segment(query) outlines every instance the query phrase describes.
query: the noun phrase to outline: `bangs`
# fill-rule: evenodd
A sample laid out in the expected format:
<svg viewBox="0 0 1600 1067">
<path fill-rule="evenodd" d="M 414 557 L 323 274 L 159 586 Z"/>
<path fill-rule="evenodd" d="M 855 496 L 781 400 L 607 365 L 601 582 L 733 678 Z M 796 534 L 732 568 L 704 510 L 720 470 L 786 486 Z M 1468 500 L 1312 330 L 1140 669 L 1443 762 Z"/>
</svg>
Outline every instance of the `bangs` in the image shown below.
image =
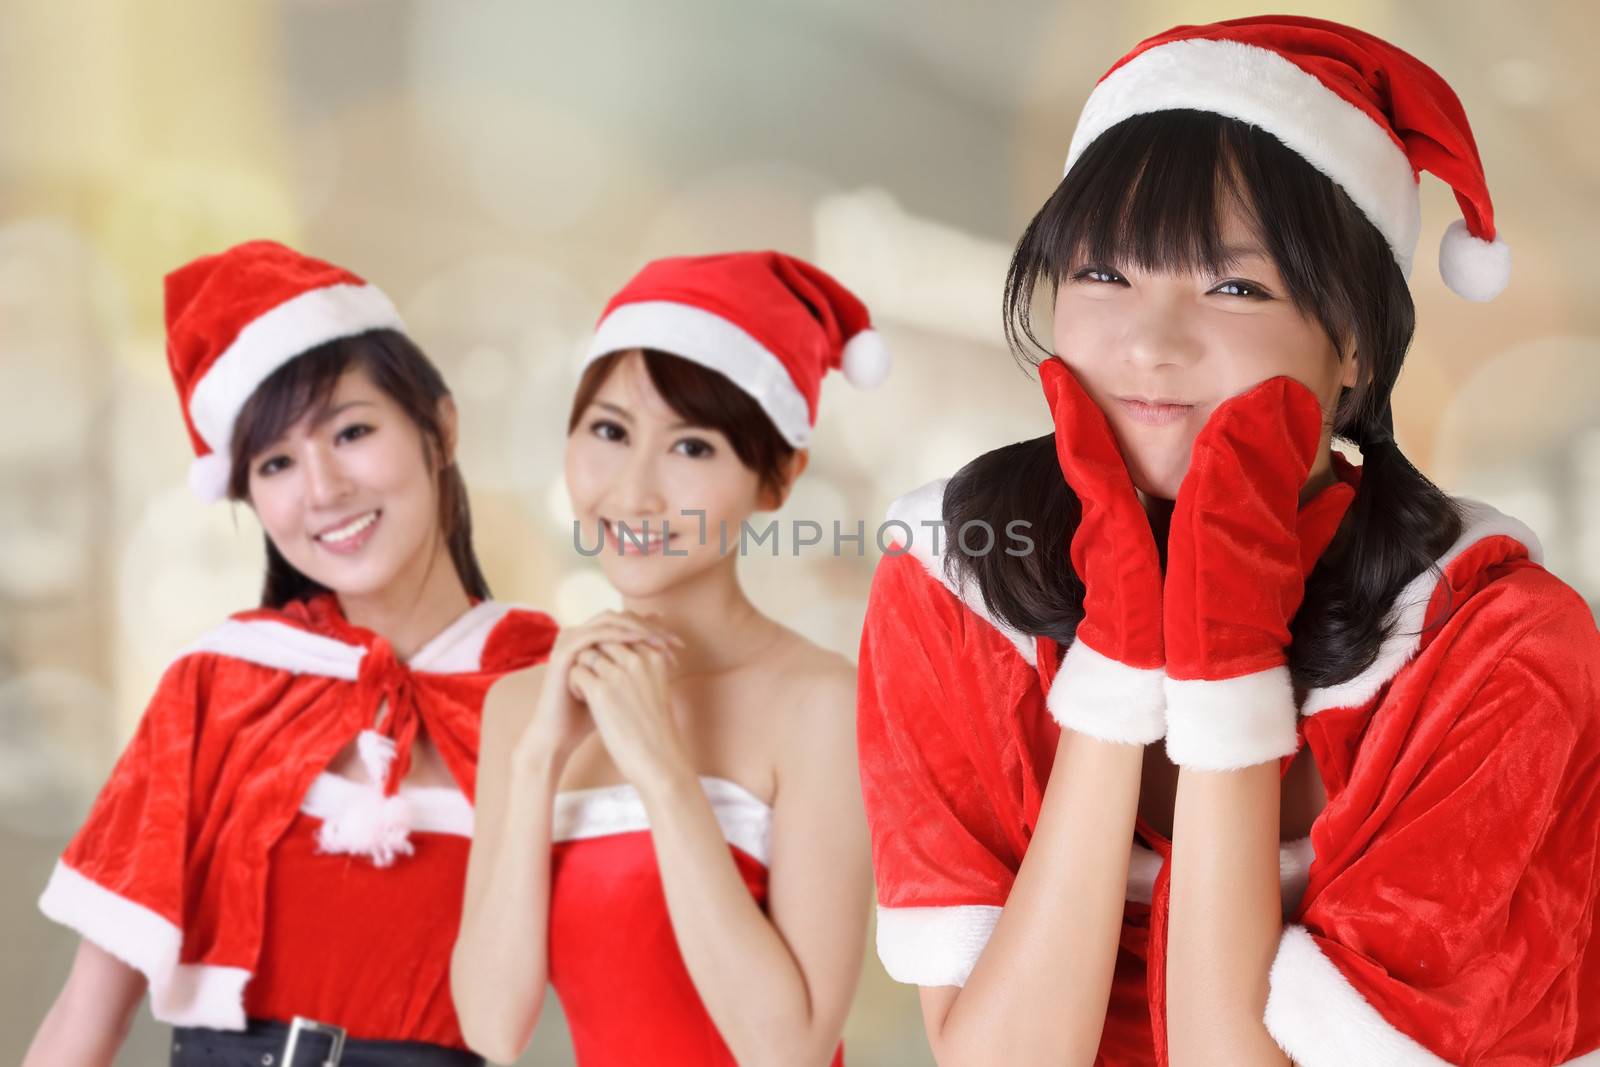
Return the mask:
<svg viewBox="0 0 1600 1067">
<path fill-rule="evenodd" d="M 1036 287 L 1045 282 L 1051 296 L 1074 268 L 1095 262 L 1114 270 L 1136 268 L 1144 272 L 1226 274 L 1235 264 L 1221 236 L 1221 219 L 1234 206 L 1278 270 L 1291 303 L 1318 320 L 1335 340 L 1349 310 L 1328 274 L 1328 263 L 1358 245 L 1369 246 L 1376 231 L 1338 186 L 1277 139 L 1258 128 L 1210 112 L 1175 110 L 1136 115 L 1103 132 L 1084 152 L 1024 233 L 1012 260 L 1005 288 L 1006 338 L 1016 354 L 1051 351 L 1033 333 L 1030 314 Z"/>
<path fill-rule="evenodd" d="M 277 440 L 309 413 L 320 413 L 326 410 L 338 381 L 354 360 L 351 346 L 334 341 L 308 351 L 281 366 L 252 394 L 237 419 L 232 451 L 237 463 L 245 464 Z"/>
</svg>

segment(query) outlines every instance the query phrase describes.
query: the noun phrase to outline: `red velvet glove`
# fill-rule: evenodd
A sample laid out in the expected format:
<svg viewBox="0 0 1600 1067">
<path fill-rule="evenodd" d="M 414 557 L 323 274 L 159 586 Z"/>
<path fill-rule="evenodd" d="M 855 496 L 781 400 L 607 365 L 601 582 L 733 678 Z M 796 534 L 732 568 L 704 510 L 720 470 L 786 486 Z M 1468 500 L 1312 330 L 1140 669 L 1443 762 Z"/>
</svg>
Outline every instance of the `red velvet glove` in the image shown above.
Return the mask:
<svg viewBox="0 0 1600 1067">
<path fill-rule="evenodd" d="M 1164 629 L 1167 651 L 1168 755 L 1176 764 L 1208 770 L 1231 770 L 1276 759 L 1295 751 L 1297 710 L 1287 663 L 1291 621 L 1300 605 L 1306 577 L 1333 538 L 1355 492 L 1340 481 L 1300 507 L 1299 497 L 1314 463 L 1321 437 L 1323 412 L 1311 390 L 1289 378 L 1277 376 L 1218 406 L 1194 442 L 1190 465 L 1178 493 L 1170 526 L 1164 600 Z"/>
<path fill-rule="evenodd" d="M 1069 548 L 1075 572 L 1085 584 L 1084 615 L 1047 696 L 1047 707 L 1057 722 L 1080 732 L 1111 741 L 1144 744 L 1160 739 L 1165 731 L 1163 680 L 1162 579 L 1157 544 L 1106 416 L 1060 359 L 1052 358 L 1039 365 L 1040 380 L 1054 419 L 1056 448 L 1063 475 L 1081 502 L 1082 516 Z"/>
</svg>

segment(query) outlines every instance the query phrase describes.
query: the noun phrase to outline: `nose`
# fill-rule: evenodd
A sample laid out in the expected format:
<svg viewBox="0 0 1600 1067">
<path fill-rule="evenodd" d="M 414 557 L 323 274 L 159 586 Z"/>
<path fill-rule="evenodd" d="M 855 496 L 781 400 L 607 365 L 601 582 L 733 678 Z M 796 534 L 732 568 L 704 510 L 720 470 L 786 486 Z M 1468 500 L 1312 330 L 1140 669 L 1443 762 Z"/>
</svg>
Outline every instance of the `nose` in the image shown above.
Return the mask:
<svg viewBox="0 0 1600 1067">
<path fill-rule="evenodd" d="M 308 442 L 303 451 L 301 462 L 304 470 L 308 504 L 317 508 L 329 507 L 337 504 L 349 495 L 353 483 L 344 470 L 340 460 L 332 449 L 324 446 L 319 442 Z"/>
<path fill-rule="evenodd" d="M 1195 327 L 1191 310 L 1176 299 L 1151 299 L 1132 312 L 1126 325 L 1124 352 L 1127 361 L 1142 370 L 1149 370 L 1164 366 L 1190 366 L 1199 360 L 1202 354 L 1202 345 Z"/>
<path fill-rule="evenodd" d="M 640 518 L 661 515 L 665 505 L 665 495 L 662 491 L 656 457 L 645 448 L 634 448 L 629 451 L 613 490 L 614 507 L 622 514 L 610 516 L 617 519 Z"/>
</svg>

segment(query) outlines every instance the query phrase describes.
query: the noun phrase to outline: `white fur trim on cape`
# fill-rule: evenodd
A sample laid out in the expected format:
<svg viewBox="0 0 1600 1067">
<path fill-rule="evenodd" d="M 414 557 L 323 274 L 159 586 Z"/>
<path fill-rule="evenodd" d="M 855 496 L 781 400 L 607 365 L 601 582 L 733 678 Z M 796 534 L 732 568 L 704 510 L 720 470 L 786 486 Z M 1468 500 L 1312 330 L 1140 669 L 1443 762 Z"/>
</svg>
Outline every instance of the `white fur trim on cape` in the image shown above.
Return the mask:
<svg viewBox="0 0 1600 1067">
<path fill-rule="evenodd" d="M 876 945 L 879 957 L 890 977 L 896 981 L 919 986 L 961 986 L 965 984 L 988 942 L 1003 910 L 1000 906 L 970 905 L 927 907 L 884 907 L 877 907 Z"/>
<path fill-rule="evenodd" d="M 1442 576 L 1455 560 L 1475 544 L 1492 537 L 1506 536 L 1523 545 L 1532 561 L 1542 563 L 1543 551 L 1537 537 L 1529 527 L 1484 503 L 1466 498 L 1457 498 L 1463 520 L 1463 532 L 1456 542 L 1437 560 L 1435 566 L 1418 575 L 1397 596 L 1389 612 L 1386 637 L 1373 664 L 1353 678 L 1333 686 L 1311 689 L 1300 711 L 1306 716 L 1330 709 L 1365 705 L 1414 658 L 1419 648 L 1427 608 Z"/>
<path fill-rule="evenodd" d="M 1393 1026 L 1352 986 L 1302 925 L 1286 926 L 1269 975 L 1269 994 L 1263 1021 L 1278 1045 L 1301 1067 L 1438 1067 L 1447 1063 Z"/>
<path fill-rule="evenodd" d="M 810 408 L 782 360 L 742 327 L 719 315 L 696 306 L 670 301 L 643 301 L 619 305 L 600 322 L 583 359 L 582 366 L 613 352 L 637 348 L 653 348 L 684 358 L 722 374 L 757 401 L 787 442 L 797 449 L 807 446 L 811 433 Z"/>
<path fill-rule="evenodd" d="M 68 927 L 143 974 L 149 983 L 152 1013 L 157 1020 L 175 1026 L 202 1026 L 216 1029 L 241 1030 L 246 1026 L 242 993 L 251 973 L 243 968 L 178 963 L 182 935 L 176 926 L 153 911 L 101 886 L 58 860 L 38 905 L 45 916 Z"/>
<path fill-rule="evenodd" d="M 464 792 L 456 786 L 414 786 L 402 784 L 397 793 L 409 803 L 412 829 L 421 832 L 429 832 L 471 837 L 474 829 L 474 811 Z M 331 819 L 373 790 L 370 784 L 356 782 L 341 775 L 324 772 L 314 780 L 300 807 L 302 813 L 325 820 Z"/>
<path fill-rule="evenodd" d="M 1282 55 L 1263 48 L 1232 41 L 1192 39 L 1171 42 L 1147 50 L 1106 76 L 1091 93 L 1079 117 L 1065 167 L 1066 172 L 1095 138 L 1117 123 L 1137 114 L 1176 109 L 1203 110 L 1243 121 L 1269 132 L 1339 185 L 1384 236 L 1405 276 L 1409 278 L 1420 229 L 1420 198 L 1416 175 L 1406 154 L 1382 125 Z"/>
<path fill-rule="evenodd" d="M 649 830 L 648 816 L 641 796 L 632 784 L 563 791 L 557 794 L 553 816 L 552 842 L 581 840 Z M 747 789 L 727 779 L 701 775 L 699 780 L 727 842 L 764 865 L 769 864 L 772 808 Z"/>
<path fill-rule="evenodd" d="M 1467 299 L 1478 302 L 1493 300 L 1508 284 L 1511 271 L 1511 253 L 1508 245 L 1498 236 L 1488 242 L 1469 233 L 1463 219 L 1456 219 L 1449 224 L 1441 240 L 1439 255 L 1439 267 L 1441 276 L 1448 288 Z"/>
<path fill-rule="evenodd" d="M 215 653 L 246 662 L 299 674 L 318 675 L 352 681 L 357 679 L 365 649 L 273 620 L 230 620 L 217 626 L 179 653 L 178 658 L 199 653 Z"/>
<path fill-rule="evenodd" d="M 216 455 L 225 456 L 230 453 L 235 418 L 257 387 L 277 369 L 304 352 L 326 342 L 382 328 L 403 330 L 403 323 L 390 300 L 376 286 L 342 283 L 300 293 L 248 323 L 193 387 L 188 412 L 198 433 Z"/>
<path fill-rule="evenodd" d="M 1164 668 L 1135 668 L 1105 656 L 1077 639 L 1068 648 L 1046 698 L 1047 710 L 1060 725 L 1108 741 L 1145 745 L 1160 739 L 1166 731 Z"/>
<path fill-rule="evenodd" d="M 944 527 L 942 504 L 947 479 L 938 479 L 894 500 L 887 512 L 887 519 L 905 524 L 910 531 L 910 544 L 901 546 L 972 612 L 1006 638 L 1030 666 L 1036 666 L 1036 646 L 1033 638 L 1012 627 L 992 614 L 985 604 L 977 580 L 965 572 L 959 585 L 953 584 L 946 572 L 944 550 L 954 533 Z"/>
<path fill-rule="evenodd" d="M 1281 666 L 1239 677 L 1219 680 L 1180 680 L 1167 677 L 1165 683 L 1168 713 L 1166 747 L 1169 758 L 1179 766 L 1211 771 L 1235 770 L 1276 759 L 1294 752 L 1298 744 L 1297 714 L 1292 683 L 1287 667 Z"/>
<path fill-rule="evenodd" d="M 225 620 L 182 651 L 177 658 L 198 653 L 217 653 L 231 658 L 298 674 L 316 675 L 356 681 L 366 649 L 270 619 Z M 480 669 L 482 652 L 489 637 L 508 613 L 519 609 L 518 605 L 485 600 L 471 607 L 415 653 L 408 662 L 410 669 L 437 674 L 470 673 Z"/>
</svg>

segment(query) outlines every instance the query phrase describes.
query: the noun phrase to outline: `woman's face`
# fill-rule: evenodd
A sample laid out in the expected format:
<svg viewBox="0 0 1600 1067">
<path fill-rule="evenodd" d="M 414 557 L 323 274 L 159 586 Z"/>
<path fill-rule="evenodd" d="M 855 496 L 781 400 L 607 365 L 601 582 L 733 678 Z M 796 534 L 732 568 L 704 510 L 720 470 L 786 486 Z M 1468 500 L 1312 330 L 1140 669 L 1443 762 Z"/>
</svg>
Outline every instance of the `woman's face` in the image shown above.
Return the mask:
<svg viewBox="0 0 1600 1067">
<path fill-rule="evenodd" d="M 737 551 L 741 524 L 759 507 L 776 507 L 776 501 L 764 500 L 757 474 L 742 463 L 722 432 L 687 424 L 657 391 L 637 350 L 619 360 L 578 419 L 568 439 L 565 456 L 565 478 L 585 551 L 603 537 L 599 558 L 609 582 L 626 597 L 642 598 L 660 594 L 716 565 L 724 556 L 721 529 L 727 529 L 727 551 Z"/>
<path fill-rule="evenodd" d="M 1342 386 L 1355 384 L 1356 358 L 1342 358 L 1320 325 L 1294 307 L 1273 263 L 1236 207 L 1229 207 L 1220 222 L 1224 247 L 1237 250 L 1229 273 L 1217 275 L 1150 273 L 1087 262 L 1075 262 L 1058 289 L 1053 332 L 1055 353 L 1067 363 L 1106 414 L 1139 489 L 1158 498 L 1173 499 L 1187 469 L 1192 443 L 1214 409 L 1222 402 L 1271 377 L 1286 375 L 1306 385 L 1320 399 L 1324 412 L 1324 436 L 1313 478 L 1327 468 L 1331 417 Z"/>
<path fill-rule="evenodd" d="M 288 429 L 282 437 L 249 460 L 249 500 L 273 545 L 295 569 L 343 597 L 374 596 L 399 581 L 425 573 L 439 547 L 437 488 L 418 427 L 399 405 L 373 383 L 364 369 L 346 370 L 321 408 L 314 408 Z M 445 426 L 453 427 L 453 410 L 445 399 Z"/>
</svg>

